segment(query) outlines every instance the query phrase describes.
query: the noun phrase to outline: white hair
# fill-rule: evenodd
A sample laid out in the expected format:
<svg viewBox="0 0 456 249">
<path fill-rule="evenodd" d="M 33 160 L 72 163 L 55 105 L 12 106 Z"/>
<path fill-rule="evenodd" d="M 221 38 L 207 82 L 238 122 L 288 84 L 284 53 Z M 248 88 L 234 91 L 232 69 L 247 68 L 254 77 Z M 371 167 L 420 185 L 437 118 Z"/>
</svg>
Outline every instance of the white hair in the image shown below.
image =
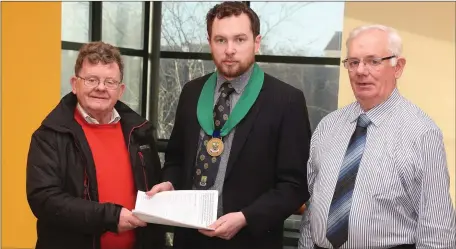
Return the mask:
<svg viewBox="0 0 456 249">
<path fill-rule="evenodd" d="M 346 42 L 347 52 L 348 54 L 349 43 L 350 45 L 351 40 L 358 36 L 360 34 L 366 31 L 375 30 L 380 30 L 386 32 L 388 36 L 388 49 L 393 55 L 400 56 L 402 53 L 402 39 L 399 35 L 397 31 L 393 28 L 387 26 L 376 24 L 374 25 L 365 25 L 358 27 L 350 32 L 349 36 Z"/>
</svg>

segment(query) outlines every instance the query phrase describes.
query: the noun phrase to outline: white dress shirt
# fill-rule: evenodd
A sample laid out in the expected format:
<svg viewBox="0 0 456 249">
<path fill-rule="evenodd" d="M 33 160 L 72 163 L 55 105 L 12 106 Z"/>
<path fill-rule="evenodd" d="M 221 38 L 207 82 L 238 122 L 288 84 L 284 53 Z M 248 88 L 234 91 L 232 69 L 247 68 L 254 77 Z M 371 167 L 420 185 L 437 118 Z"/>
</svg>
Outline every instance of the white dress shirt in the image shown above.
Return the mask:
<svg viewBox="0 0 456 249">
<path fill-rule="evenodd" d="M 93 124 L 99 124 L 99 122 L 88 114 L 82 107 L 78 102 L 77 107 L 77 109 L 88 123 Z M 121 118 L 119 114 L 116 110 L 117 109 L 113 108 L 112 115 L 111 119 L 108 124 L 114 124 L 120 121 Z"/>
</svg>

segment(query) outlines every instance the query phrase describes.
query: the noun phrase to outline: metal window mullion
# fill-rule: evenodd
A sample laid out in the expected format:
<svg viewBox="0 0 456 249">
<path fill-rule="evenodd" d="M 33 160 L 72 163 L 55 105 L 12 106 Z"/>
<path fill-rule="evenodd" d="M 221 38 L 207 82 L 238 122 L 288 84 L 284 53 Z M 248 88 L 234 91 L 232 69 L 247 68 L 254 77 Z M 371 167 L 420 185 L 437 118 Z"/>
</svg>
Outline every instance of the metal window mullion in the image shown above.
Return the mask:
<svg viewBox="0 0 456 249">
<path fill-rule="evenodd" d="M 162 15 L 162 2 L 160 1 L 153 2 L 152 21 L 151 31 L 152 35 L 151 40 L 150 54 L 151 66 L 150 74 L 149 95 L 149 105 L 148 116 L 149 120 L 155 127 L 158 127 L 158 120 L 157 116 L 158 110 L 159 88 L 160 82 L 160 70 L 161 46 L 160 42 L 161 37 Z M 154 132 L 154 136 L 157 137 L 157 128 L 155 128 Z"/>
<path fill-rule="evenodd" d="M 147 95 L 148 85 L 147 83 L 148 74 L 149 42 L 149 37 L 150 31 L 149 33 L 150 21 L 150 1 L 144 3 L 144 16 L 143 25 L 143 48 L 142 53 L 143 63 L 142 70 L 141 105 L 141 116 L 146 117 L 147 111 Z"/>
<path fill-rule="evenodd" d="M 89 40 L 92 41 L 101 41 L 102 39 L 102 2 L 95 2 L 95 1 L 90 3 L 89 19 L 90 25 L 90 36 Z"/>
<path fill-rule="evenodd" d="M 62 50 L 68 50 L 75 51 L 79 51 L 80 48 L 84 43 L 77 42 L 65 41 L 62 40 L 61 42 L 61 46 Z"/>
<path fill-rule="evenodd" d="M 340 65 L 340 58 L 322 57 L 316 57 L 294 56 L 290 56 L 268 55 L 256 55 L 256 62 L 277 63 L 285 64 L 314 65 Z M 202 60 L 212 60 L 212 57 L 210 53 L 188 52 L 164 51 L 160 51 L 160 58 L 171 59 L 179 59 Z"/>
</svg>

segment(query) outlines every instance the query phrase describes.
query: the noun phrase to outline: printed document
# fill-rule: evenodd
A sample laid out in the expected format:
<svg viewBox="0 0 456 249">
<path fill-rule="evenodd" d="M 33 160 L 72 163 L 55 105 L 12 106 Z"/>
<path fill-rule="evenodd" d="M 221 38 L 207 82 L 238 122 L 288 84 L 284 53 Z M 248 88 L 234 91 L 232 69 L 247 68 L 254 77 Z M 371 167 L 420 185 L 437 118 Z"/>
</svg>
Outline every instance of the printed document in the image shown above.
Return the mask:
<svg viewBox="0 0 456 249">
<path fill-rule="evenodd" d="M 218 190 L 175 190 L 173 191 L 166 191 L 160 192 L 151 197 L 147 196 L 145 192 L 141 191 L 138 191 L 135 209 L 131 212 L 143 222 L 198 229 L 215 230 L 207 227 L 217 220 Z"/>
</svg>

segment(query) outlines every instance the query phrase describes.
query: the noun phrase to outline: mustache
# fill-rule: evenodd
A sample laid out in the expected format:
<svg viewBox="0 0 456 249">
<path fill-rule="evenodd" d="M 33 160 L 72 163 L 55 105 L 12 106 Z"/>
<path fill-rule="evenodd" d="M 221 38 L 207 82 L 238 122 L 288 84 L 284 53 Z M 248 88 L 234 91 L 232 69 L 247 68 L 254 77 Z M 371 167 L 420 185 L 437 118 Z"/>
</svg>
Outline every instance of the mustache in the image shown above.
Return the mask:
<svg viewBox="0 0 456 249">
<path fill-rule="evenodd" d="M 233 62 L 237 62 L 237 60 L 233 58 L 228 57 L 221 60 L 224 61 L 228 61 Z"/>
</svg>

